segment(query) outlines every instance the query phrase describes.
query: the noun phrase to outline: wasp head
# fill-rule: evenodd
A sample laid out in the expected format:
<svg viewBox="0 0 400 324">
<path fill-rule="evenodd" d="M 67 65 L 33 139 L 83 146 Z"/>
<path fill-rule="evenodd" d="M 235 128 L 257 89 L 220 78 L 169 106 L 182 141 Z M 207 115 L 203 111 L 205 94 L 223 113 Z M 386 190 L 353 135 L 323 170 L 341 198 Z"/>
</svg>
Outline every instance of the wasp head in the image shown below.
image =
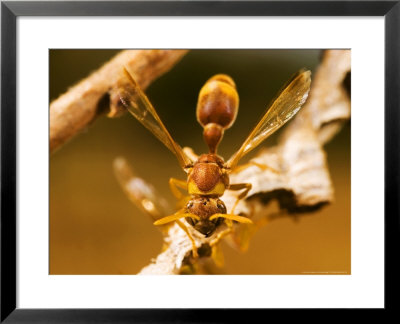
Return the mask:
<svg viewBox="0 0 400 324">
<path fill-rule="evenodd" d="M 208 237 L 213 234 L 217 227 L 222 223 L 223 219 L 221 218 L 216 218 L 212 220 L 209 220 L 210 217 L 215 214 L 226 214 L 226 209 L 225 205 L 221 200 L 217 198 L 203 197 L 196 197 L 188 202 L 186 208 L 187 212 L 194 214 L 200 217 L 200 220 L 195 219 L 190 217 L 186 217 L 186 221 L 191 225 L 198 231 Z"/>
</svg>

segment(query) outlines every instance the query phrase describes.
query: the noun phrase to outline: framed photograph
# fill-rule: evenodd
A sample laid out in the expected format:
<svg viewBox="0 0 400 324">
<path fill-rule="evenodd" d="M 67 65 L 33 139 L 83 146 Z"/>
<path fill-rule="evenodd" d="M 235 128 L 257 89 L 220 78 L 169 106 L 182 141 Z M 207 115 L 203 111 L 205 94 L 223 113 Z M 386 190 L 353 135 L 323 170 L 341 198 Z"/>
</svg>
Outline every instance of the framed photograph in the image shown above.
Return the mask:
<svg viewBox="0 0 400 324">
<path fill-rule="evenodd" d="M 344 84 L 350 80 L 351 50 L 236 49 L 146 50 L 92 50 L 50 49 L 50 99 L 50 151 L 50 274 L 242 274 L 350 274 L 350 88 Z M 101 112 L 89 129 L 64 145 L 65 113 L 69 115 L 69 127 L 75 115 L 74 108 L 66 98 L 88 84 L 89 94 L 100 84 L 91 82 L 93 76 L 100 80 L 104 70 L 113 69 L 117 79 L 109 93 L 110 102 L 107 114 Z M 257 150 L 258 137 L 251 134 L 255 153 L 235 167 L 228 161 L 249 134 L 270 133 L 285 123 L 274 124 L 275 118 L 294 114 L 304 99 L 303 95 L 308 97 L 295 121 L 278 136 L 271 136 L 261 150 Z M 146 89 L 151 107 L 142 103 L 137 111 L 129 101 L 137 97 L 129 79 L 131 72 L 143 86 L 150 71 L 156 71 L 171 60 L 175 66 Z M 157 115 L 176 144 L 197 154 L 180 171 L 179 148 L 177 152 L 178 161 L 163 144 L 169 137 L 161 137 L 162 142 L 156 142 L 160 131 L 152 114 Z M 216 157 L 225 158 L 225 164 L 215 168 L 216 176 L 229 177 L 228 189 L 217 192 L 209 165 L 199 161 Z M 66 78 L 75 66 L 77 73 L 81 73 L 97 60 L 108 61 L 93 74 L 60 96 L 73 83 Z M 234 218 L 234 226 L 229 227 L 221 214 L 218 221 L 206 220 L 217 213 L 211 206 L 218 205 Z M 185 180 L 198 186 L 210 180 L 211 193 L 200 192 L 187 187 Z M 322 107 L 318 93 L 329 89 L 330 103 L 319 110 L 312 107 Z M 272 105 L 279 114 L 271 114 L 268 104 L 281 87 L 282 92 Z M 204 221 L 193 220 L 179 215 L 190 214 L 203 215 Z M 313 120 L 315 126 L 306 127 L 299 119 Z M 277 227 L 271 234 L 266 232 L 272 219 Z M 175 204 L 183 206 L 182 212 L 173 217 Z M 284 87 L 285 81 L 298 71 L 290 85 Z M 140 64 L 140 71 L 135 66 L 144 59 L 152 64 Z M 94 104 L 84 103 L 99 111 L 97 99 Z M 137 117 L 147 127 L 142 127 L 131 117 Z M 311 77 L 314 81 L 313 92 L 309 91 Z M 330 242 L 326 235 L 327 231 L 334 233 Z M 270 120 L 255 126 L 262 117 Z M 324 75 L 330 75 L 334 82 L 327 82 Z M 335 246 L 335 250 L 327 254 L 328 246 Z M 342 65 L 331 72 L 329 66 Z M 295 155 L 292 147 L 295 142 L 298 151 Z M 147 119 L 140 119 L 150 109 Z M 313 216 L 307 226 L 306 216 Z M 333 187 L 337 192 L 333 204 Z M 161 252 L 164 243 L 170 247 Z M 292 105 L 286 112 L 280 109 Z M 313 109 L 313 116 L 305 117 Z M 302 180 L 297 183 L 292 182 L 294 178 Z M 216 133 L 220 128 L 225 134 Z M 279 66 L 278 72 L 272 66 Z"/>
<path fill-rule="evenodd" d="M 1 184 L 1 320 L 7 322 L 54 322 L 233 321 L 238 312 L 262 312 L 269 309 L 362 308 L 391 309 L 394 301 L 388 296 L 398 282 L 390 265 L 391 250 L 398 246 L 398 157 L 399 25 L 400 5 L 398 1 L 232 2 L 161 1 L 157 2 L 26 2 L 2 1 Z"/>
</svg>

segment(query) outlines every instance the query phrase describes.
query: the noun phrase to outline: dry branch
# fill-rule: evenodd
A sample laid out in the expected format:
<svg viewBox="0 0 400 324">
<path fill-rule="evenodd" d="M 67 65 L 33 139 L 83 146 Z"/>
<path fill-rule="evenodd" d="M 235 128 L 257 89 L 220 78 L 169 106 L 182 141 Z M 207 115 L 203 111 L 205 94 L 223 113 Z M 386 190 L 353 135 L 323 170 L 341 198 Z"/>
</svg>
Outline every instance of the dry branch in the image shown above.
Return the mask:
<svg viewBox="0 0 400 324">
<path fill-rule="evenodd" d="M 100 68 L 71 88 L 64 94 L 50 104 L 50 153 L 63 144 L 77 133 L 86 128 L 95 118 L 99 113 L 101 109 L 100 104 L 107 97 L 109 92 L 115 84 L 119 81 L 121 68 L 124 66 L 133 74 L 142 88 L 146 88 L 152 81 L 173 67 L 182 57 L 188 51 L 182 50 L 127 50 L 122 51 L 111 60 Z M 111 94 L 110 102 L 111 104 L 111 115 L 118 115 L 118 108 L 115 102 L 115 95 Z"/>
<path fill-rule="evenodd" d="M 350 70 L 350 50 L 332 50 L 326 51 L 319 67 L 313 78 L 312 86 L 309 98 L 305 105 L 295 119 L 289 123 L 279 141 L 278 146 L 260 151 L 253 161 L 267 165 L 279 171 L 279 174 L 253 166 L 231 176 L 231 183 L 251 182 L 253 186 L 246 201 L 241 201 L 234 212 L 249 215 L 256 222 L 266 222 L 276 217 L 276 214 L 265 215 L 265 204 L 272 199 L 277 199 L 282 210 L 288 213 L 314 210 L 328 203 L 332 202 L 334 193 L 326 161 L 326 155 L 322 146 L 333 137 L 340 129 L 344 121 L 350 119 L 350 101 L 342 83 Z M 170 246 L 160 254 L 147 266 L 138 274 L 178 274 L 183 265 L 190 263 L 190 258 L 192 246 L 187 236 L 176 224 L 169 228 L 164 240 Z M 203 256 L 209 256 L 210 252 L 207 248 L 215 236 L 205 238 L 193 230 L 191 232 L 196 241 L 198 249 L 205 247 Z M 237 192 L 227 191 L 222 198 L 229 211 L 236 198 Z M 239 231 L 241 225 L 237 225 Z"/>
</svg>

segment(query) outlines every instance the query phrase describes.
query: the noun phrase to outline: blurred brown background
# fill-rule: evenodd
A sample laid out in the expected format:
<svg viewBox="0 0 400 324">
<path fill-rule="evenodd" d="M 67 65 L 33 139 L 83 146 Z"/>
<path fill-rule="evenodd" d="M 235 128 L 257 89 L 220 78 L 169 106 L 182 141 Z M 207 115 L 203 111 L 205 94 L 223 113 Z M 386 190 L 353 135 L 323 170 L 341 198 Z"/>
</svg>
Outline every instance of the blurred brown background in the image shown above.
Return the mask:
<svg viewBox="0 0 400 324">
<path fill-rule="evenodd" d="M 135 274 L 160 252 L 162 241 L 161 234 L 146 215 L 142 214 L 125 196 L 113 175 L 112 162 L 117 155 L 125 156 L 139 175 L 150 182 L 173 204 L 174 199 L 168 188 L 168 177 L 185 178 L 173 154 L 130 115 L 119 118 L 111 119 L 101 116 L 85 131 L 50 156 L 50 274 Z M 207 150 L 202 138 L 202 129 L 194 117 L 198 92 L 205 81 L 215 73 L 226 73 L 232 76 L 236 82 L 241 100 L 238 117 L 233 127 L 226 132 L 218 153 L 228 159 L 237 149 L 262 115 L 271 99 L 291 75 L 302 67 L 315 71 L 321 52 L 317 50 L 195 50 L 190 52 L 169 72 L 154 82 L 146 91 L 150 99 L 175 140 L 182 146 L 191 146 L 198 154 Z M 313 272 L 322 273 L 350 273 L 350 127 L 348 123 L 339 134 L 325 147 L 335 191 L 335 203 L 320 210 L 297 218 L 285 218 L 271 222 L 254 236 L 246 253 L 238 253 L 223 242 L 223 248 L 226 264 L 223 272 L 230 274 L 297 274 Z M 117 53 L 117 50 L 50 50 L 50 101 L 56 98 L 70 87 Z M 262 146 L 274 145 L 275 135 Z"/>
</svg>

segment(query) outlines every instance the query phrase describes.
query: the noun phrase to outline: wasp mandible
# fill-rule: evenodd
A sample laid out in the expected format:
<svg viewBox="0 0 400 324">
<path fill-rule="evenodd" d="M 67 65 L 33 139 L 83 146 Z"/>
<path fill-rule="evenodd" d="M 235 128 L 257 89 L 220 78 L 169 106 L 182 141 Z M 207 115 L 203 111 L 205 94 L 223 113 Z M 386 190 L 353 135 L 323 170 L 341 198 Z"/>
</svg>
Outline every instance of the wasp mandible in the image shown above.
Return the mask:
<svg viewBox="0 0 400 324">
<path fill-rule="evenodd" d="M 229 174 L 237 169 L 238 162 L 247 154 L 294 116 L 306 101 L 310 89 L 311 79 L 311 71 L 301 70 L 290 79 L 269 107 L 264 115 L 236 153 L 226 162 L 217 153 L 218 146 L 222 139 L 225 130 L 232 126 L 237 116 L 239 105 L 239 97 L 235 83 L 232 78 L 224 74 L 218 74 L 210 78 L 200 90 L 196 111 L 197 120 L 203 128 L 203 136 L 209 150 L 207 154 L 189 157 L 179 145 L 173 139 L 162 122 L 155 109 L 129 72 L 124 67 L 123 71 L 127 79 L 118 90 L 121 104 L 140 122 L 148 129 L 175 154 L 181 167 L 187 174 L 187 181 L 171 178 L 169 182 L 172 193 L 182 202 L 181 208 L 175 213 L 157 220 L 153 223 L 160 226 L 174 221 L 185 231 L 193 245 L 193 256 L 197 256 L 196 244 L 187 227 L 188 225 L 209 238 L 224 221 L 228 227 L 232 227 L 232 221 L 243 223 L 253 223 L 249 218 L 235 214 L 234 210 L 238 202 L 246 196 L 252 187 L 250 183 L 229 184 Z M 228 213 L 225 204 L 220 198 L 226 190 L 242 191 L 238 196 L 232 210 Z M 186 190 L 189 196 L 184 196 L 179 188 Z"/>
</svg>

